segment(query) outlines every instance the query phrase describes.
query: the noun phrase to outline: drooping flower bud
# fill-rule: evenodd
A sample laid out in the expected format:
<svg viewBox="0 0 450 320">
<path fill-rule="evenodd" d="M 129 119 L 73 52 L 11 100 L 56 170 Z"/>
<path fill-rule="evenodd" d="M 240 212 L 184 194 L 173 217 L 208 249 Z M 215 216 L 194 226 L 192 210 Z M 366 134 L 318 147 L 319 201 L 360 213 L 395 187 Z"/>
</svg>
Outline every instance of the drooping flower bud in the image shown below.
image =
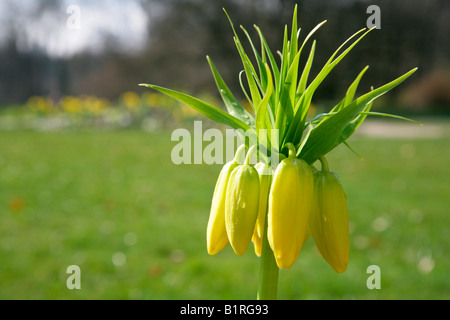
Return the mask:
<svg viewBox="0 0 450 320">
<path fill-rule="evenodd" d="M 260 162 L 254 166 L 258 171 L 260 182 L 260 194 L 258 214 L 254 231 L 252 238 L 252 241 L 254 245 L 255 254 L 258 256 L 261 256 L 262 248 L 262 241 L 264 230 L 267 211 L 267 207 L 270 188 L 273 172 L 270 166 Z"/>
<path fill-rule="evenodd" d="M 282 160 L 275 171 L 269 196 L 268 219 L 268 240 L 275 257 L 278 267 L 286 269 L 291 267 L 298 257 L 306 237 L 309 213 L 311 209 L 313 193 L 313 174 L 310 166 L 303 160 L 296 158 L 296 154 L 295 149 L 292 144 L 288 144 L 290 149 L 288 158 Z"/>
<path fill-rule="evenodd" d="M 247 249 L 251 241 L 258 213 L 260 192 L 259 176 L 257 171 L 249 162 L 250 156 L 254 148 L 249 149 L 245 163 L 236 167 L 231 174 L 228 184 L 226 193 L 225 214 L 225 222 L 228 239 L 233 249 L 237 255 L 243 255 Z"/>
<path fill-rule="evenodd" d="M 346 202 L 346 196 L 336 173 L 328 171 L 327 167 L 321 172 L 317 172 L 314 177 L 315 193 L 313 208 L 309 221 L 313 238 L 319 251 L 324 259 L 327 261 L 336 272 L 341 273 L 345 271 L 348 265 L 349 257 L 349 229 L 348 214 Z"/>
<path fill-rule="evenodd" d="M 226 192 L 229 179 L 233 170 L 239 165 L 238 161 L 243 154 L 246 146 L 242 146 L 236 153 L 235 158 L 231 161 L 224 165 L 219 175 L 214 191 L 207 229 L 207 250 L 210 255 L 214 255 L 220 251 L 229 243 L 225 223 L 225 210 Z"/>
</svg>

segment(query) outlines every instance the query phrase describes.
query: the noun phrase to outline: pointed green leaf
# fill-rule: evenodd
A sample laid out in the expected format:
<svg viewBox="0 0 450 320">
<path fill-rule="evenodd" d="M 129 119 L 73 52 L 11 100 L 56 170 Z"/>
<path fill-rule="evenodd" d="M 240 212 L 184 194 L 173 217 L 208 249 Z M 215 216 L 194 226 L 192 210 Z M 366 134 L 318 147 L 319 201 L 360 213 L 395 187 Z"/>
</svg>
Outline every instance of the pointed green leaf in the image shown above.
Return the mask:
<svg viewBox="0 0 450 320">
<path fill-rule="evenodd" d="M 209 56 L 207 56 L 207 59 L 213 74 L 215 81 L 225 105 L 227 107 L 228 111 L 231 115 L 235 116 L 247 124 L 251 127 L 253 127 L 255 123 L 255 120 L 252 115 L 243 108 L 235 98 L 231 92 L 216 68 Z"/>
<path fill-rule="evenodd" d="M 231 19 L 228 14 L 224 9 L 226 15 L 232 28 L 234 35 L 234 39 L 235 43 L 243 64 L 248 83 L 253 104 L 255 107 L 258 106 L 261 100 L 261 96 L 257 86 L 261 87 L 261 84 L 258 78 L 254 67 L 245 51 L 237 34 Z"/>
<path fill-rule="evenodd" d="M 247 99 L 247 100 L 251 106 L 253 110 L 256 110 L 256 108 L 253 103 L 253 102 L 250 97 L 243 83 L 242 76 L 245 72 L 243 69 L 239 74 L 239 81 L 241 88 L 242 91 Z"/>
<path fill-rule="evenodd" d="M 297 9 L 297 5 L 295 5 L 293 16 L 291 29 L 290 48 L 290 55 L 291 59 L 290 63 L 292 63 L 297 54 L 298 50 L 298 28 Z"/>
<path fill-rule="evenodd" d="M 365 73 L 369 67 L 370 66 L 366 66 L 358 75 L 357 77 L 347 90 L 345 98 L 336 107 L 331 110 L 331 112 L 337 112 L 352 102 L 356 92 L 357 88 L 362 77 Z"/>
<path fill-rule="evenodd" d="M 309 56 L 302 73 L 297 89 L 297 95 L 300 96 L 305 90 L 307 83 L 314 56 L 315 51 L 316 41 L 314 40 L 311 48 Z"/>
<path fill-rule="evenodd" d="M 263 60 L 256 49 L 250 36 L 246 29 L 242 26 L 240 26 L 243 31 L 245 34 L 250 44 L 254 54 L 256 61 L 257 61 L 260 78 L 261 87 L 259 88 L 264 92 L 265 92 L 267 84 L 267 78 L 266 69 L 265 69 Z"/>
<path fill-rule="evenodd" d="M 280 84 L 282 83 L 285 78 L 288 71 L 290 59 L 289 58 L 289 51 L 290 43 L 288 39 L 288 30 L 287 25 L 285 25 L 283 41 L 283 45 L 281 53 L 281 58 L 282 58 L 281 62 L 280 75 Z"/>
<path fill-rule="evenodd" d="M 351 151 L 362 160 L 364 160 L 364 157 L 352 147 L 351 147 L 347 141 L 343 141 L 343 144 Z"/>
<path fill-rule="evenodd" d="M 364 115 L 375 116 L 388 117 L 403 120 L 415 123 L 416 124 L 421 125 L 423 124 L 415 120 L 408 118 L 396 115 L 386 113 L 374 112 L 364 111 L 359 114 Z"/>
<path fill-rule="evenodd" d="M 350 104 L 332 116 L 324 120 L 315 127 L 312 132 L 307 143 L 304 148 L 301 157 L 306 161 L 311 164 L 317 160 L 320 156 L 324 155 L 333 149 L 337 144 L 345 128 L 370 102 L 394 88 L 416 71 L 417 67 L 402 76 L 387 84 L 368 93 L 367 93 L 355 100 Z"/>
<path fill-rule="evenodd" d="M 254 26 L 258 33 L 259 34 L 261 43 L 264 48 L 268 58 L 269 58 L 271 69 L 272 69 L 273 77 L 276 81 L 279 81 L 280 77 L 280 72 L 278 66 L 274 57 L 262 32 L 258 26 L 254 25 Z M 278 83 L 275 83 L 275 91 L 276 91 L 278 87 Z"/>
<path fill-rule="evenodd" d="M 178 92 L 173 90 L 158 86 L 150 84 L 139 84 L 139 86 L 143 86 L 154 89 L 175 99 L 185 104 L 201 113 L 206 116 L 212 120 L 229 126 L 235 129 L 241 129 L 245 131 L 252 129 L 248 124 L 218 108 L 208 104 L 198 99 L 183 93 Z M 252 138 L 252 142 L 256 143 L 256 136 Z"/>
<path fill-rule="evenodd" d="M 267 64 L 265 66 L 268 77 L 268 82 L 267 89 L 265 95 L 263 99 L 260 103 L 257 109 L 256 120 L 256 130 L 258 133 L 259 129 L 268 129 L 268 133 L 272 128 L 271 118 L 268 113 L 272 111 L 268 107 L 269 101 L 271 96 L 273 92 L 273 81 L 270 70 Z"/>
<path fill-rule="evenodd" d="M 349 46 L 339 57 L 334 60 L 334 58 L 344 45 L 357 35 L 366 29 L 362 29 L 357 32 L 347 39 L 332 55 L 319 73 L 308 87 L 305 92 L 309 97 L 304 101 L 311 101 L 313 95 L 315 91 L 322 82 L 326 77 L 333 69 L 359 41 L 369 33 L 372 29 L 369 30 L 362 35 Z M 307 110 L 302 110 L 302 116 L 306 115 Z M 295 110 L 297 112 L 297 105 Z"/>
<path fill-rule="evenodd" d="M 337 144 L 337 145 L 347 140 L 358 128 L 363 123 L 367 116 L 368 115 L 363 115 L 361 111 L 358 116 L 345 127 Z M 364 111 L 368 112 L 371 108 L 373 103 L 373 99 L 370 103 L 368 103 L 364 109 Z"/>
</svg>

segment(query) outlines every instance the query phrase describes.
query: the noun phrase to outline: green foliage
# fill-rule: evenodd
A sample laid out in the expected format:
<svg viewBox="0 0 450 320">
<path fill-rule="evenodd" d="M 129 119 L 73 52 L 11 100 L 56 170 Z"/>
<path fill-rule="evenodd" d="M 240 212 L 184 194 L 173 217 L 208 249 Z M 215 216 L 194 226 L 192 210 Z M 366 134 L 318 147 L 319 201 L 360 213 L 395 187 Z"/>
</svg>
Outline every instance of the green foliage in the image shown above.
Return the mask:
<svg viewBox="0 0 450 320">
<path fill-rule="evenodd" d="M 311 164 L 342 143 L 348 145 L 346 141 L 363 122 L 368 115 L 376 115 L 369 111 L 374 100 L 394 88 L 416 71 L 415 68 L 387 84 L 355 98 L 359 82 L 369 67 L 365 67 L 349 87 L 345 96 L 339 104 L 313 121 L 307 122 L 308 112 L 315 92 L 330 73 L 349 52 L 372 30 L 361 29 L 346 40 L 331 56 L 314 79 L 308 81 L 316 47 L 316 39 L 312 43 L 307 61 L 302 68 L 299 64 L 301 55 L 305 46 L 315 33 L 326 21 L 319 24 L 300 42 L 301 29 L 297 28 L 297 6 L 295 6 L 290 33 L 286 25 L 284 31 L 282 51 L 278 53 L 281 60 L 277 62 L 260 28 L 254 26 L 260 38 L 260 51 L 257 50 L 248 32 L 240 26 L 250 44 L 256 63 L 255 67 L 245 50 L 233 24 L 227 13 L 234 36 L 234 41 L 244 68 L 240 75 L 241 87 L 256 116 L 251 115 L 238 103 L 209 57 L 208 60 L 216 83 L 229 114 L 224 113 L 220 108 L 209 105 L 199 100 L 166 88 L 148 84 L 140 84 L 161 92 L 185 103 L 215 121 L 229 125 L 236 129 L 256 129 L 257 134 L 260 129 L 279 129 L 279 145 L 267 137 L 262 141 L 258 141 L 265 149 L 287 154 L 286 143 L 292 143 L 297 149 L 302 142 L 304 146 L 299 156 Z M 242 81 L 242 73 L 247 81 L 246 86 Z M 311 129 L 308 134 L 305 141 L 305 130 Z"/>
</svg>

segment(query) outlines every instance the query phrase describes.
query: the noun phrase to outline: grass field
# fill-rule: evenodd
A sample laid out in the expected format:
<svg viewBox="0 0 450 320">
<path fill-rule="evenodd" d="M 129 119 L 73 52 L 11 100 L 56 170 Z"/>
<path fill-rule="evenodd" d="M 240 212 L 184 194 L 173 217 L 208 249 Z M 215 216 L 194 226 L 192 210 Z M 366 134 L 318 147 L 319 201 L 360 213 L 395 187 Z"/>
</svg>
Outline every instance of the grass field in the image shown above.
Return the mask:
<svg viewBox="0 0 450 320">
<path fill-rule="evenodd" d="M 0 141 L 0 299 L 255 299 L 258 278 L 259 262 L 251 247 L 242 258 L 234 255 L 229 247 L 215 256 L 208 256 L 205 246 L 205 232 L 211 198 L 220 165 L 172 165 L 170 153 L 174 143 L 170 141 L 170 132 L 152 134 L 131 130 L 110 132 L 75 132 L 41 133 L 26 131 L 1 132 Z M 280 270 L 278 299 L 450 299 L 450 214 L 449 209 L 450 139 L 381 139 L 355 137 L 351 143 L 365 158 L 364 162 L 342 146 L 329 155 L 330 168 L 339 173 L 348 198 L 351 236 L 350 261 L 348 269 L 344 274 L 336 274 L 319 255 L 311 238 L 305 245 L 299 259 L 290 270 Z M 69 290 L 66 286 L 68 265 L 78 265 L 81 269 L 81 290 Z M 377 264 L 381 270 L 381 290 L 368 290 L 366 268 Z"/>
</svg>

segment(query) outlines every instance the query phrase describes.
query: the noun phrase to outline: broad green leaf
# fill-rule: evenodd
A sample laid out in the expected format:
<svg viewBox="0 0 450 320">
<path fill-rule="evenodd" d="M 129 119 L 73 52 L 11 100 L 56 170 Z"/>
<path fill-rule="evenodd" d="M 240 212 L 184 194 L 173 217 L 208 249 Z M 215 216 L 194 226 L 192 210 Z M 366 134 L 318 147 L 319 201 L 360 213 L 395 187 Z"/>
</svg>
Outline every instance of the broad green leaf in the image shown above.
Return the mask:
<svg viewBox="0 0 450 320">
<path fill-rule="evenodd" d="M 241 129 L 245 131 L 252 129 L 248 124 L 218 108 L 208 104 L 207 103 L 186 94 L 162 87 L 150 84 L 139 84 L 139 86 L 147 87 L 158 91 L 171 97 L 185 104 L 201 113 L 206 116 L 212 120 L 229 126 L 235 129 Z M 252 141 L 250 142 L 256 143 L 256 135 L 252 137 Z"/>
<path fill-rule="evenodd" d="M 310 124 L 317 124 L 324 119 L 324 118 L 329 117 L 333 115 L 333 113 L 329 112 L 331 113 L 322 113 L 318 114 L 312 119 L 308 122 L 307 121 L 308 126 Z"/>
<path fill-rule="evenodd" d="M 313 128 L 312 124 L 308 125 L 309 130 L 308 131 L 303 138 L 298 146 L 296 146 L 297 151 L 297 155 L 298 157 L 303 149 L 303 148 L 308 140 L 310 135 Z"/>
<path fill-rule="evenodd" d="M 215 81 L 225 105 L 227 107 L 228 111 L 231 115 L 235 116 L 247 124 L 252 128 L 255 124 L 255 120 L 252 115 L 248 112 L 240 105 L 231 92 L 226 84 L 212 61 L 208 55 L 207 59 L 214 77 Z"/>
<path fill-rule="evenodd" d="M 305 122 L 302 118 L 302 113 L 298 111 L 296 113 L 294 107 L 294 116 L 288 128 L 286 134 L 282 138 L 283 143 L 292 142 L 295 146 L 299 143 L 305 127 Z M 310 103 L 310 101 L 305 100 L 310 98 L 303 93 L 297 103 L 297 106 L 302 109 L 307 109 Z"/>
<path fill-rule="evenodd" d="M 360 112 L 358 116 L 345 127 L 337 144 L 337 145 L 347 140 L 358 128 L 363 123 L 367 116 L 368 115 L 362 114 L 363 112 Z M 367 104 L 363 110 L 365 112 L 367 112 L 371 109 L 373 102 L 373 100 Z"/>
<path fill-rule="evenodd" d="M 346 126 L 372 101 L 397 86 L 418 69 L 416 68 L 387 84 L 370 92 L 363 95 L 355 100 L 350 104 L 332 116 L 325 119 L 315 127 L 311 133 L 310 137 L 301 154 L 301 158 L 311 164 L 315 162 L 320 156 L 324 155 L 333 149 L 337 144 Z"/>
<path fill-rule="evenodd" d="M 387 117 L 403 120 L 415 123 L 421 125 L 421 123 L 411 119 L 396 115 L 388 114 L 387 113 L 371 112 L 370 110 L 372 106 L 373 99 L 359 114 L 355 119 L 346 126 L 341 136 L 340 140 L 338 144 L 347 140 L 362 124 L 368 115 L 374 116 L 378 116 Z"/>
</svg>

